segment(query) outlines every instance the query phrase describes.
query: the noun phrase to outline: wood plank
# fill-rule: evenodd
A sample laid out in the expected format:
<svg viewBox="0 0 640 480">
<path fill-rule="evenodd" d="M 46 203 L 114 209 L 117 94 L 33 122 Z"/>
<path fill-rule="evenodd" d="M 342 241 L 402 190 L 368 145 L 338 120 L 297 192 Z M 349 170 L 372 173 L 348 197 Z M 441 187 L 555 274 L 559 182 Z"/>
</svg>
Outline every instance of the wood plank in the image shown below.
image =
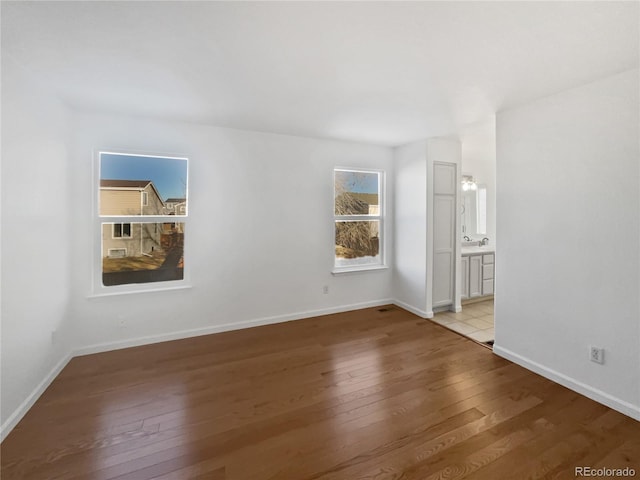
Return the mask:
<svg viewBox="0 0 640 480">
<path fill-rule="evenodd" d="M 639 423 L 498 357 L 484 347 L 394 306 L 385 311 L 374 308 L 79 357 L 72 360 L 2 444 L 1 479 L 119 480 L 238 479 L 324 479 L 393 478 L 416 479 L 574 478 L 574 466 L 610 467 L 633 466 L 640 472 Z"/>
</svg>

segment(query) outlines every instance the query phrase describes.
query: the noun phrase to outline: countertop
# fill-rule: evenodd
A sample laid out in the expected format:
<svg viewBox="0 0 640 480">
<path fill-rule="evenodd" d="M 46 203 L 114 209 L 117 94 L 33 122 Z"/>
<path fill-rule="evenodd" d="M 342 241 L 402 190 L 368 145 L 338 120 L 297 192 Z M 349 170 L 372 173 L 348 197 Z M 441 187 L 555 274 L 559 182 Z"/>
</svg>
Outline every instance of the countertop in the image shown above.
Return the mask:
<svg viewBox="0 0 640 480">
<path fill-rule="evenodd" d="M 495 254 L 495 247 L 491 245 L 487 245 L 483 246 L 465 246 L 461 247 L 461 255 L 466 256 L 464 255 L 481 254 L 491 254 L 491 253 Z"/>
</svg>

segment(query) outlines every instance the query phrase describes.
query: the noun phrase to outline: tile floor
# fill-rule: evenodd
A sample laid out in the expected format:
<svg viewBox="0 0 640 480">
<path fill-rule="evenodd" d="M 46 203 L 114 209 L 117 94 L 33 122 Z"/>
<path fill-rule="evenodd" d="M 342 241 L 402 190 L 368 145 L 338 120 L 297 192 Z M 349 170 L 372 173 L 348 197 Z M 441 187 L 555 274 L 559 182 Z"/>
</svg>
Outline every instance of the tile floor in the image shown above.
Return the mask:
<svg viewBox="0 0 640 480">
<path fill-rule="evenodd" d="M 479 342 L 483 343 L 494 339 L 494 303 L 492 299 L 481 302 L 469 304 L 462 306 L 462 312 L 456 313 L 448 311 L 435 314 L 433 321 Z"/>
</svg>

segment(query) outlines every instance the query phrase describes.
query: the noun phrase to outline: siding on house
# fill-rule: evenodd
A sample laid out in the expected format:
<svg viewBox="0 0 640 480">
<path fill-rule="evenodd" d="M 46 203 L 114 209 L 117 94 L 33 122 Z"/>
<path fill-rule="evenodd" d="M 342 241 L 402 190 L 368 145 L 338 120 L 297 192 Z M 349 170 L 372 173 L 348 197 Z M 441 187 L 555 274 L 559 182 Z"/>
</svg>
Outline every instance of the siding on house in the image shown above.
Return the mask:
<svg viewBox="0 0 640 480">
<path fill-rule="evenodd" d="M 143 187 L 127 187 L 107 186 L 101 185 L 100 194 L 100 211 L 101 215 L 161 215 L 166 214 L 164 204 L 150 181 Z M 143 192 L 147 194 L 147 206 L 143 205 Z"/>
<path fill-rule="evenodd" d="M 103 240 L 102 245 L 103 250 L 102 257 L 115 256 L 123 256 L 109 250 L 126 249 L 124 256 L 139 256 L 143 254 L 149 254 L 156 250 L 160 250 L 160 238 L 162 231 L 162 224 L 154 223 L 145 223 L 147 224 L 135 223 L 131 223 L 131 238 L 113 238 L 113 223 L 106 223 L 102 225 L 102 236 Z"/>
<path fill-rule="evenodd" d="M 147 194 L 148 201 L 147 206 L 143 206 L 142 209 L 143 215 L 163 215 L 167 213 L 163 202 L 158 195 L 152 183 L 149 183 L 144 190 Z"/>
<path fill-rule="evenodd" d="M 145 180 L 140 181 L 122 180 L 102 180 L 100 191 L 100 215 L 130 215 L 134 216 L 149 215 L 163 215 L 167 213 L 164 203 L 160 197 L 152 182 Z M 102 227 L 102 257 L 119 256 L 139 256 L 143 254 L 149 254 L 160 247 L 160 240 L 163 228 L 161 223 L 131 223 L 131 234 L 130 238 L 114 237 L 114 228 L 113 223 L 105 223 Z"/>
<path fill-rule="evenodd" d="M 122 190 L 108 189 L 110 190 L 101 189 L 100 194 L 100 210 L 102 215 L 141 215 L 142 210 L 141 203 L 141 190 Z"/>
</svg>

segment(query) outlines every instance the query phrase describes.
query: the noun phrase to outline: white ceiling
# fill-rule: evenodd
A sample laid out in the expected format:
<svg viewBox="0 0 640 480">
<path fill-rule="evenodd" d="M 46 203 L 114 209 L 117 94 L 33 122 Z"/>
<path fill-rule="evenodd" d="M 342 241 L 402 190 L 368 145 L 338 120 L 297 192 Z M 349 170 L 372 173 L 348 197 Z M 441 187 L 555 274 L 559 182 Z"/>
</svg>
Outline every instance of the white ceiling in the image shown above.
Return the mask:
<svg viewBox="0 0 640 480">
<path fill-rule="evenodd" d="M 397 145 L 431 136 L 455 133 L 464 125 L 482 121 L 499 110 L 639 66 L 639 2 L 159 2 L 2 2 L 2 40 L 3 72 L 17 63 L 75 108 L 149 116 L 271 132 Z"/>
</svg>

